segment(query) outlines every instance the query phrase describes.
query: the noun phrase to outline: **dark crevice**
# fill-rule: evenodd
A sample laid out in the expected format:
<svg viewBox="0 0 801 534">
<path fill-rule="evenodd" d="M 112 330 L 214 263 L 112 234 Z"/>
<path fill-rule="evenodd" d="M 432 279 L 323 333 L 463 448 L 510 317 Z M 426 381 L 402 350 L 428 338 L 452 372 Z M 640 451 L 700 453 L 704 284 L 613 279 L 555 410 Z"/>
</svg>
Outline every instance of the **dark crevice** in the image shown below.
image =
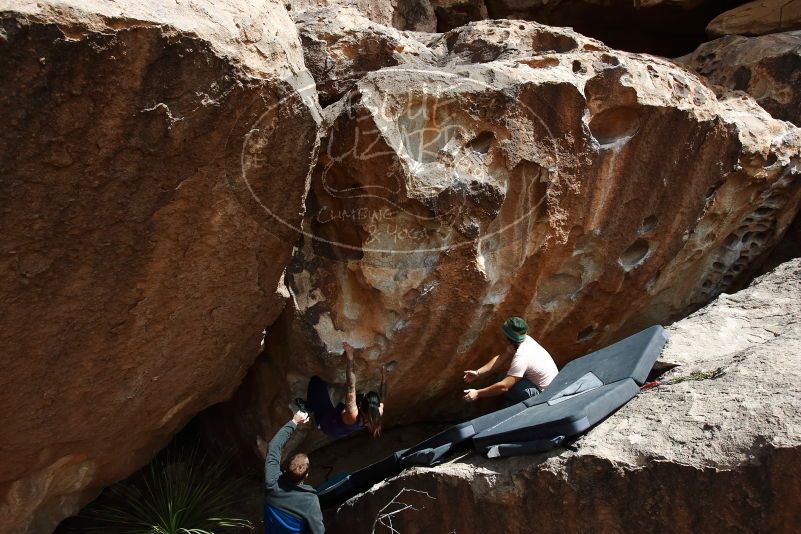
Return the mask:
<svg viewBox="0 0 801 534">
<path fill-rule="evenodd" d="M 718 15 L 745 3 L 745 0 L 726 0 L 718 2 L 705 2 L 691 10 L 672 5 L 663 5 L 647 8 L 637 8 L 633 4 L 612 6 L 604 6 L 582 1 L 561 2 L 557 1 L 529 7 L 515 9 L 508 0 L 486 0 L 488 16 L 492 19 L 516 19 L 529 20 L 553 26 L 568 26 L 580 33 L 600 40 L 612 48 L 633 52 L 648 53 L 671 57 L 677 57 L 693 51 L 698 45 L 709 40 L 705 30 L 708 23 Z"/>
</svg>

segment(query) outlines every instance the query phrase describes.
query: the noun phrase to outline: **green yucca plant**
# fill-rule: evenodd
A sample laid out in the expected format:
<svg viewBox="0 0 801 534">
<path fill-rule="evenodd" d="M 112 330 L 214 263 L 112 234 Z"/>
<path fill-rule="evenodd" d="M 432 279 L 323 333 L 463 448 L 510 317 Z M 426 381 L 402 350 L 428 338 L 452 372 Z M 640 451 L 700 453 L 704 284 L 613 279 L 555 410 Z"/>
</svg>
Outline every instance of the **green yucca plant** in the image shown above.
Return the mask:
<svg viewBox="0 0 801 534">
<path fill-rule="evenodd" d="M 101 531 L 111 534 L 217 534 L 234 529 L 253 529 L 250 521 L 236 516 L 235 508 L 238 501 L 243 479 L 228 477 L 226 464 L 210 461 L 195 448 L 188 451 L 166 452 L 160 455 L 137 476 L 108 488 L 101 497 L 82 514 L 89 524 L 84 530 Z"/>
</svg>

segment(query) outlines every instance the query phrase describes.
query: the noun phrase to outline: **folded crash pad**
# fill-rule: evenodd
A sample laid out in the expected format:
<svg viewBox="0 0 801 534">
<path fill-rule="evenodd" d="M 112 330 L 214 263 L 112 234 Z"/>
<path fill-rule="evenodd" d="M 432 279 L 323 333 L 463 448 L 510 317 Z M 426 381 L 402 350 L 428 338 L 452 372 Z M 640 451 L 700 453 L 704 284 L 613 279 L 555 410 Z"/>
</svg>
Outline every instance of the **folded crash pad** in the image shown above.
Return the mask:
<svg viewBox="0 0 801 534">
<path fill-rule="evenodd" d="M 660 354 L 667 340 L 667 333 L 661 326 L 657 325 L 641 331 L 618 342 L 574 360 L 565 365 L 547 388 L 539 395 L 524 401 L 529 407 L 548 401 L 588 373 L 593 373 L 604 384 L 610 384 L 630 377 L 639 385 L 644 384 L 656 360 Z"/>
<path fill-rule="evenodd" d="M 445 445 L 450 445 L 454 447 L 468 440 L 478 433 L 502 421 L 527 408 L 527 406 L 521 402 L 474 419 L 451 427 L 427 439 L 415 446 L 407 450 L 403 457 L 410 457 L 418 453 L 431 450 L 438 449 Z"/>
<path fill-rule="evenodd" d="M 553 403 L 541 403 L 528 408 L 473 437 L 473 444 L 476 449 L 483 451 L 494 445 L 527 442 L 561 436 L 569 437 L 582 433 L 605 418 L 634 397 L 639 391 L 639 385 L 630 377 L 616 382 L 601 386 L 585 392 L 562 398 Z"/>
</svg>

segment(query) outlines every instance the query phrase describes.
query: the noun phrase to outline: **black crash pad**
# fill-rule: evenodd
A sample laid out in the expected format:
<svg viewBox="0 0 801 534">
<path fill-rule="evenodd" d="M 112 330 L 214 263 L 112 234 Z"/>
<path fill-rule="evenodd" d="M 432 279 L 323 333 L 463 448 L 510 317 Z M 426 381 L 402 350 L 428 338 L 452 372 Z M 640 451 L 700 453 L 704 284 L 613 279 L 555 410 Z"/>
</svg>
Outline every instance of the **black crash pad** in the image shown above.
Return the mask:
<svg viewBox="0 0 801 534">
<path fill-rule="evenodd" d="M 610 384 L 630 377 L 639 385 L 644 384 L 656 360 L 659 356 L 667 340 L 667 333 L 661 326 L 657 325 L 641 331 L 618 342 L 576 359 L 565 365 L 547 388 L 539 395 L 523 402 L 529 406 L 546 402 L 586 374 L 591 372 L 604 384 Z"/>
<path fill-rule="evenodd" d="M 473 445 L 478 450 L 485 450 L 492 445 L 525 442 L 560 436 L 570 437 L 580 434 L 607 417 L 638 394 L 639 386 L 631 377 L 571 397 L 555 404 L 543 403 L 532 406 L 512 417 L 476 435 L 473 439 Z"/>
<path fill-rule="evenodd" d="M 436 449 L 449 444 L 455 446 L 468 440 L 478 433 L 512 416 L 528 407 L 521 402 L 513 405 L 479 417 L 469 421 L 455 425 L 429 438 L 408 450 L 403 457 L 407 457 L 419 452 L 431 449 Z"/>
<path fill-rule="evenodd" d="M 398 474 L 401 470 L 399 459 L 407 450 L 403 449 L 375 463 L 348 475 L 340 475 L 331 479 L 317 489 L 321 507 L 326 508 L 341 504 L 351 497 L 367 490 L 375 484 L 385 479 Z"/>
</svg>

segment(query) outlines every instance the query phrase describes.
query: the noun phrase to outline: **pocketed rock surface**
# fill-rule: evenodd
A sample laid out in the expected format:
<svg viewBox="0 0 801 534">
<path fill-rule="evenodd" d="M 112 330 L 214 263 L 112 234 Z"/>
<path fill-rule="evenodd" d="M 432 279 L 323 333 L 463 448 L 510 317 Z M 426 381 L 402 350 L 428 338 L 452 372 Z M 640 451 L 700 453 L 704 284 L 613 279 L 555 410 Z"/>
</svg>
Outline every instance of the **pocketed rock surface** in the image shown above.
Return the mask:
<svg viewBox="0 0 801 534">
<path fill-rule="evenodd" d="M 267 1 L 202 1 L 186 3 L 20 0 L 0 3 L 0 198 L 0 500 L 0 531 L 7 533 L 47 533 L 108 485 L 140 468 L 199 410 L 229 397 L 259 352 L 263 327 L 273 321 L 284 304 L 277 286 L 292 249 L 284 227 L 266 214 L 255 198 L 289 223 L 301 221 L 306 181 L 315 147 L 319 114 L 312 80 L 305 69 L 297 33 L 282 5 Z"/>
<path fill-rule="evenodd" d="M 677 59 L 692 68 L 712 84 L 733 90 L 745 91 L 775 118 L 801 125 L 801 30 L 755 37 L 729 36 L 703 44 L 691 54 Z"/>
<path fill-rule="evenodd" d="M 667 60 L 615 51 L 567 30 L 534 24 L 486 21 L 447 33 L 431 43 L 440 58 L 437 65 L 411 68 L 401 65 L 367 73 L 338 101 L 326 108 L 319 156 L 307 195 L 304 232 L 285 275 L 292 303 L 267 333 L 267 349 L 244 382 L 226 419 L 252 445 L 266 442 L 286 416 L 289 401 L 305 394 L 309 376 L 316 374 L 335 384 L 343 384 L 341 342 L 348 339 L 357 349 L 358 389 L 377 389 L 382 362 L 399 362 L 391 377 L 385 424 L 392 426 L 461 410 L 462 372 L 478 367 L 504 347 L 499 325 L 511 314 L 525 317 L 533 334 L 561 364 L 655 323 L 666 324 L 695 310 L 747 278 L 788 228 L 801 202 L 801 135 L 795 126 L 772 118 L 744 93 L 715 94 L 697 75 Z"/>
<path fill-rule="evenodd" d="M 681 365 L 663 376 L 664 381 L 722 370 L 720 377 L 685 381 L 645 391 L 573 444 L 577 450 L 558 449 L 546 454 L 491 460 L 473 454 L 433 468 L 414 468 L 348 501 L 336 512 L 330 532 L 366 532 L 387 530 L 377 522 L 407 503 L 415 507 L 390 516 L 399 532 L 528 532 L 534 517 L 541 532 L 681 531 L 686 532 L 796 532 L 801 512 L 794 504 L 801 498 L 801 424 L 798 417 L 801 407 L 801 260 L 796 259 L 757 279 L 750 287 L 733 295 L 721 294 L 713 303 L 668 328 L 670 338 L 660 361 Z"/>
<path fill-rule="evenodd" d="M 412 37 L 391 27 L 372 23 L 357 9 L 349 7 L 342 8 L 329 7 L 307 10 L 294 15 L 303 48 L 305 63 L 315 80 L 321 103 L 325 105 L 333 103 L 354 86 L 361 77 L 368 73 L 385 67 L 403 64 L 411 66 L 431 64 L 435 61 L 434 54 L 429 48 Z"/>
</svg>

